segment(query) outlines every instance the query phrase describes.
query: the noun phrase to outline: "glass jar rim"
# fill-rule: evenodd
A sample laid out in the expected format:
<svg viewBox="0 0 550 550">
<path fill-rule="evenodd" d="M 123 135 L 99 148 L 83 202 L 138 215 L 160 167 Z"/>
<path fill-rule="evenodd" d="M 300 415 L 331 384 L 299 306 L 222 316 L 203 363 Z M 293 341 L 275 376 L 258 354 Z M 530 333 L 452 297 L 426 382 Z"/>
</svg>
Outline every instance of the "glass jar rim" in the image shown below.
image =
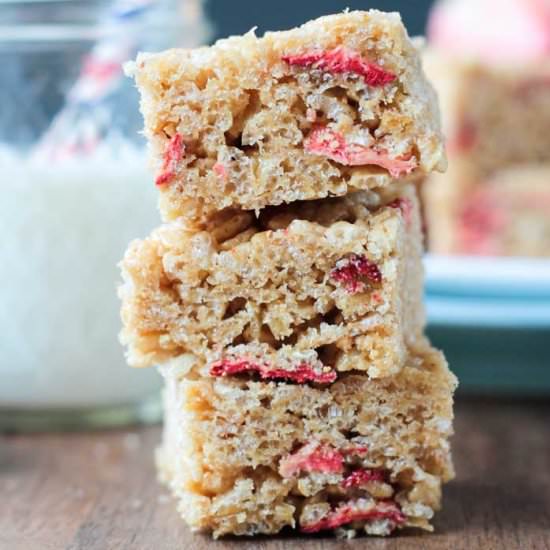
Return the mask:
<svg viewBox="0 0 550 550">
<path fill-rule="evenodd" d="M 76 24 L 66 24 L 44 25 L 26 24 L 28 25 L 0 25 L 0 43 L 13 42 L 54 42 L 99 40 L 111 34 L 99 25 L 95 24 L 84 25 Z"/>
<path fill-rule="evenodd" d="M 101 24 L 64 24 L 42 25 L 0 25 L 0 43 L 23 42 L 55 42 L 99 40 L 114 36 L 120 33 L 120 29 L 113 29 Z M 180 32 L 186 32 L 186 26 L 181 24 L 164 24 L 152 27 L 147 25 L 148 32 L 152 33 L 157 32 L 169 32 L 173 30 Z M 144 24 L 137 24 L 130 30 L 135 31 L 143 28 Z M 187 27 L 188 30 L 196 30 L 196 27 Z"/>
<path fill-rule="evenodd" d="M 196 30 L 194 25 L 170 16 L 170 12 L 164 9 L 170 5 L 170 0 L 165 4 L 160 2 L 154 6 L 154 10 L 129 20 L 124 17 L 119 24 L 105 18 L 105 8 L 113 1 L 107 0 L 94 0 L 90 1 L 74 0 L 0 0 L 0 43 L 27 42 L 61 42 L 96 41 L 119 35 L 122 28 L 124 33 L 136 33 L 145 31 L 149 34 L 177 31 L 181 33 Z M 6 9 L 12 15 L 22 10 L 42 7 L 40 13 L 46 13 L 51 14 L 49 4 L 70 7 L 70 17 L 64 18 L 35 18 L 11 21 L 9 15 L 7 19 L 2 20 L 2 10 Z"/>
</svg>

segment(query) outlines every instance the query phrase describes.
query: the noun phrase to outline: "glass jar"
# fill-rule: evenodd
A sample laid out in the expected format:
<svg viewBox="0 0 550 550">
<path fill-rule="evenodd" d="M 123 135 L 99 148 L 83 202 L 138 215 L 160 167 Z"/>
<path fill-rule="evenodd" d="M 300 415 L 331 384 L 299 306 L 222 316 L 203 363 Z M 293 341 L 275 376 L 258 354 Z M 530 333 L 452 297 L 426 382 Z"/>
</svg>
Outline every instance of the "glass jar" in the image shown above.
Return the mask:
<svg viewBox="0 0 550 550">
<path fill-rule="evenodd" d="M 116 265 L 130 240 L 144 236 L 159 223 L 154 185 L 146 161 L 137 93 L 131 80 L 123 76 L 121 64 L 141 50 L 152 51 L 174 46 L 194 47 L 206 38 L 200 3 L 189 0 L 129 0 L 114 2 L 87 0 L 41 1 L 30 2 L 0 1 L 0 430 L 13 430 L 112 426 L 137 421 L 156 421 L 159 417 L 159 378 L 154 370 L 135 370 L 126 366 L 118 336 L 121 327 L 116 287 L 120 276 Z"/>
</svg>

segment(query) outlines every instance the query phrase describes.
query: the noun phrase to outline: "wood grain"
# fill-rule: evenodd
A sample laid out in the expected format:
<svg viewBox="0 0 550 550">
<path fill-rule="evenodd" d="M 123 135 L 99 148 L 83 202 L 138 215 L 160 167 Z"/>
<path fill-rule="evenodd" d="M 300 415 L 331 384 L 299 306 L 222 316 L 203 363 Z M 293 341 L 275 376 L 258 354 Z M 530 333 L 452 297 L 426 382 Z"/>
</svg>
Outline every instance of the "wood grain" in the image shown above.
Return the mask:
<svg viewBox="0 0 550 550">
<path fill-rule="evenodd" d="M 390 539 L 359 539 L 349 542 L 339 541 L 326 537 L 305 538 L 284 536 L 249 540 L 225 540 L 214 542 L 205 536 L 191 534 L 177 515 L 173 501 L 155 479 L 152 454 L 159 437 L 158 427 L 124 432 L 107 432 L 88 434 L 57 434 L 26 436 L 1 436 L 0 441 L 0 550 L 203 550 L 212 549 L 281 550 L 288 547 L 313 550 L 365 547 L 376 550 L 407 549 L 437 550 L 446 549 L 550 549 L 550 404 L 539 402 L 460 401 L 457 406 L 456 435 L 453 442 L 458 476 L 446 489 L 443 510 L 436 519 L 436 534 L 405 533 Z"/>
</svg>

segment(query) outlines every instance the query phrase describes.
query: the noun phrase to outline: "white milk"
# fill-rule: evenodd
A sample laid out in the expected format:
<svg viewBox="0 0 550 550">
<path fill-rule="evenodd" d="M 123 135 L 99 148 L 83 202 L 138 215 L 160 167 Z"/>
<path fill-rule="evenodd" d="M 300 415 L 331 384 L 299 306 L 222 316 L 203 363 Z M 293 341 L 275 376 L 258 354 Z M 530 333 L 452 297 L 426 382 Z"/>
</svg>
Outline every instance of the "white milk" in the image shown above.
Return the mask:
<svg viewBox="0 0 550 550">
<path fill-rule="evenodd" d="M 38 160 L 24 160 L 0 152 L 0 408 L 16 408 L 83 407 L 131 404 L 151 395 L 160 387 L 160 378 L 154 369 L 138 370 L 126 366 L 118 336 L 121 326 L 116 288 L 120 278 L 117 266 L 130 240 L 145 236 L 159 221 L 156 206 L 156 190 L 143 151 L 128 151 L 114 159 L 108 154 L 99 152 L 90 157 L 75 159 L 52 165 Z"/>
</svg>

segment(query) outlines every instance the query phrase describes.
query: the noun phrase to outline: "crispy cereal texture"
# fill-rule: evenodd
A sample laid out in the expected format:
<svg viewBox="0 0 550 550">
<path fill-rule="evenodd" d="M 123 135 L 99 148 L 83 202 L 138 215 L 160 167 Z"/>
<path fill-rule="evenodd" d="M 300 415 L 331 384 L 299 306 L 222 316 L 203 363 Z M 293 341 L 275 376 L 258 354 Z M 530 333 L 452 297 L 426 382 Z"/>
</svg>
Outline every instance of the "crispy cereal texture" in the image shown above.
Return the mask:
<svg viewBox="0 0 550 550">
<path fill-rule="evenodd" d="M 358 11 L 323 17 L 292 30 L 256 37 L 253 32 L 219 41 L 213 47 L 190 50 L 171 50 L 156 54 L 142 54 L 126 69 L 134 76 L 141 94 L 141 106 L 161 197 L 161 210 L 165 221 L 184 216 L 190 226 L 211 213 L 229 207 L 257 210 L 266 206 L 344 194 L 351 191 L 383 186 L 395 178 L 443 169 L 446 164 L 435 96 L 423 73 L 419 56 L 397 14 L 374 11 Z"/>
<path fill-rule="evenodd" d="M 248 535 L 277 532 L 287 526 L 309 533 L 325 530 L 345 530 L 347 537 L 364 530 L 367 534 L 387 535 L 395 529 L 409 526 L 431 530 L 430 520 L 440 505 L 441 484 L 454 477 L 448 440 L 452 432 L 452 396 L 456 383 L 441 354 L 425 342 L 411 352 L 404 369 L 394 377 L 374 380 L 356 372 L 341 374 L 335 383 L 325 388 L 281 382 L 266 382 L 243 375 L 237 377 L 192 379 L 187 376 L 197 359 L 190 354 L 177 358 L 161 369 L 166 381 L 164 438 L 158 453 L 158 465 L 161 477 L 169 485 L 179 502 L 179 510 L 192 529 L 212 531 L 215 537 L 227 534 Z"/>
<path fill-rule="evenodd" d="M 386 376 L 398 371 L 406 357 L 406 347 L 420 338 L 424 327 L 422 296 L 421 236 L 418 201 L 413 186 L 409 184 L 378 192 L 358 192 L 342 198 L 326 199 L 264 209 L 258 217 L 249 212 L 223 211 L 201 232 L 191 232 L 176 221 L 157 229 L 150 238 L 132 243 L 122 263 L 124 283 L 120 290 L 124 327 L 122 338 L 128 349 L 128 361 L 135 366 L 150 366 L 185 353 L 194 353 L 206 362 L 207 368 L 202 375 L 224 376 L 237 372 L 254 371 L 267 378 L 330 383 L 338 371 L 361 370 L 373 377 Z"/>
</svg>

